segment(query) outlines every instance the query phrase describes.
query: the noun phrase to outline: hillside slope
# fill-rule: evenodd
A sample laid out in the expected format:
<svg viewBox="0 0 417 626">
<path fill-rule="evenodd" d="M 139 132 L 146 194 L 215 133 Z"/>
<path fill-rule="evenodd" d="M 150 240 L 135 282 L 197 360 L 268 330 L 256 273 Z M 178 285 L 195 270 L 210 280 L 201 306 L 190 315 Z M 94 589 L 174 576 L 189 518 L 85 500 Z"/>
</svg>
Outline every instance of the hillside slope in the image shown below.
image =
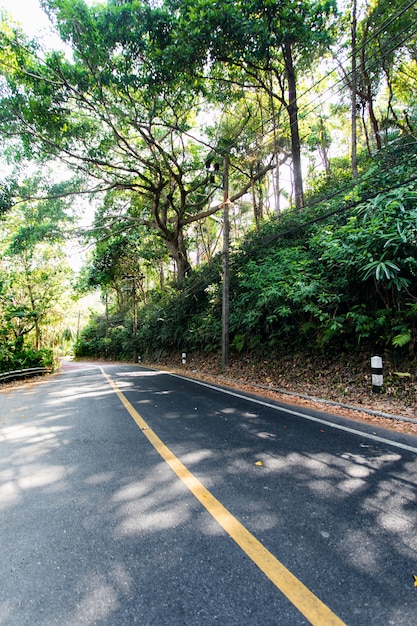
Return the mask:
<svg viewBox="0 0 417 626">
<path fill-rule="evenodd" d="M 144 365 L 167 369 L 189 376 L 211 381 L 276 399 L 283 402 L 300 406 L 309 406 L 324 412 L 334 413 L 396 431 L 417 435 L 417 376 L 415 371 L 397 372 L 393 363 L 384 363 L 384 385 L 382 394 L 372 393 L 370 364 L 367 359 L 359 360 L 352 359 L 343 361 L 335 357 L 308 357 L 301 355 L 297 358 L 278 355 L 274 361 L 251 357 L 237 356 L 231 357 L 227 370 L 222 374 L 219 354 L 201 355 L 189 353 L 187 357 L 187 364 L 182 364 L 181 354 L 162 356 L 156 363 L 146 362 Z M 395 416 L 401 416 L 414 421 L 392 419 L 364 412 L 366 411 Z M 357 411 L 346 407 L 357 407 Z"/>
</svg>

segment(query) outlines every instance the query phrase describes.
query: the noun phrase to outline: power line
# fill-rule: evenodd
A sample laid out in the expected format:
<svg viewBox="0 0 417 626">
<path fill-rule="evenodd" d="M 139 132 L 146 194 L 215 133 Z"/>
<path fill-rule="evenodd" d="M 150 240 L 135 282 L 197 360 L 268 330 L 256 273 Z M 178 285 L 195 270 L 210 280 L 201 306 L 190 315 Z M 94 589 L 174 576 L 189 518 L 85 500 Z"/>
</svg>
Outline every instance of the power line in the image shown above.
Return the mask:
<svg viewBox="0 0 417 626">
<path fill-rule="evenodd" d="M 354 54 L 363 50 L 368 46 L 370 42 L 374 39 L 380 34 L 385 31 L 387 27 L 400 17 L 408 10 L 417 3 L 417 0 L 413 0 L 405 5 L 400 11 L 390 18 L 379 27 L 361 46 L 357 47 L 346 56 L 345 60 L 340 63 L 339 62 L 339 66 L 350 60 Z M 337 67 L 335 67 L 324 76 L 311 86 L 302 93 L 301 98 L 317 86 L 334 73 L 334 71 L 337 71 Z M 335 54 L 337 55 L 337 51 Z"/>
<path fill-rule="evenodd" d="M 362 45 L 357 48 L 357 51 L 364 50 L 367 45 L 396 20 L 400 18 L 404 13 L 415 5 L 417 0 L 413 0 L 405 4 L 398 12 L 383 23 L 372 36 L 367 39 Z M 372 62 L 375 66 L 376 59 L 384 58 L 398 46 L 403 44 L 407 39 L 417 32 L 417 29 L 407 34 L 407 37 L 400 39 L 401 35 L 410 28 L 408 24 L 401 32 L 396 34 L 396 36 L 391 43 L 391 47 L 381 56 L 376 55 L 376 54 L 370 57 L 372 68 Z M 306 115 L 312 113 L 318 106 L 322 106 L 323 102 L 320 95 L 315 99 L 320 101 L 316 106 L 314 101 L 299 108 L 300 111 L 306 110 Z M 310 91 L 320 85 L 324 78 L 322 78 L 307 89 L 299 98 L 300 99 Z M 274 121 L 273 117 L 262 123 L 262 128 L 272 121 Z M 343 83 L 345 79 L 342 79 L 329 89 L 335 89 L 339 83 Z M 239 143 L 231 141 L 230 147 L 235 147 Z M 326 77 L 327 77 L 336 70 L 332 70 Z"/>
<path fill-rule="evenodd" d="M 317 95 L 313 101 L 299 107 L 298 114 L 307 108 L 306 116 L 314 111 L 343 90 L 343 86 L 351 73 L 347 71 L 347 74 L 325 90 L 324 94 L 331 91 L 330 95 L 323 100 L 321 94 Z M 390 48 L 378 56 L 377 52 L 367 59 L 367 69 L 371 69 L 376 67 L 379 60 L 384 59 L 397 48 L 404 44 L 410 38 L 417 33 L 417 28 L 406 35 L 402 40 L 401 36 L 408 31 L 410 24 L 407 24 L 391 41 Z M 413 0 L 403 6 L 398 12 L 383 23 L 371 36 L 366 39 L 362 45 L 356 48 L 355 53 L 362 51 L 380 34 L 384 32 L 387 27 L 404 14 L 417 3 L 417 0 Z M 318 86 L 327 78 L 337 71 L 336 66 L 323 77 L 314 83 L 298 96 L 296 100 L 300 101 L 307 94 Z M 259 130 L 270 123 L 274 122 L 274 117 L 270 117 L 266 121 L 259 125 Z M 353 51 L 346 57 L 345 62 L 352 58 Z M 334 90 L 338 85 L 341 85 L 335 93 Z M 314 104 L 316 99 L 317 105 Z M 343 62 L 339 66 L 343 66 Z"/>
<path fill-rule="evenodd" d="M 356 207 L 373 199 L 382 194 L 386 194 L 394 190 L 405 186 L 413 182 L 417 181 L 417 175 L 384 189 L 378 190 L 377 192 L 368 195 L 356 201 L 312 219 L 300 225 L 295 226 L 288 230 L 278 234 L 270 235 L 269 240 L 265 243 L 269 243 L 281 237 L 284 237 L 297 231 L 319 222 L 323 221 L 338 214 L 342 213 Z M 268 236 L 264 239 L 267 240 Z"/>
<path fill-rule="evenodd" d="M 326 220 L 337 215 L 350 210 L 361 204 L 369 201 L 381 194 L 388 193 L 394 190 L 405 186 L 413 182 L 417 181 L 417 175 L 406 180 L 379 191 L 366 197 L 334 210 L 303 223 L 281 232 L 266 236 L 262 238 L 258 238 L 247 246 L 248 251 L 255 250 L 268 245 L 277 240 L 283 238 L 307 227 Z M 203 278 L 197 277 L 199 279 L 194 282 L 192 286 L 187 286 L 183 291 L 183 295 L 188 298 L 194 295 L 204 287 L 208 282 Z"/>
<path fill-rule="evenodd" d="M 407 30 L 408 32 L 408 27 L 399 32 L 396 37 L 392 40 L 392 44 L 390 48 L 382 54 L 375 54 L 370 56 L 367 60 L 366 70 L 371 70 L 377 66 L 379 61 L 384 59 L 403 44 L 410 38 L 417 33 L 417 28 L 409 33 L 402 39 L 400 39 L 401 35 Z M 343 90 L 344 85 L 351 73 L 349 73 L 340 79 L 330 87 L 326 89 L 324 93 L 333 91 L 338 84 L 342 85 L 337 90 L 336 94 L 332 93 L 322 101 L 321 94 L 317 96 L 316 100 L 320 99 L 320 102 L 315 106 L 310 102 L 298 108 L 300 112 L 311 107 L 309 111 L 307 111 L 307 115 L 323 105 L 323 103 L 332 98 Z M 308 89 L 306 93 L 312 89 Z M 337 70 L 332 70 L 332 73 Z M 300 98 L 301 99 L 303 97 L 304 93 Z"/>
</svg>

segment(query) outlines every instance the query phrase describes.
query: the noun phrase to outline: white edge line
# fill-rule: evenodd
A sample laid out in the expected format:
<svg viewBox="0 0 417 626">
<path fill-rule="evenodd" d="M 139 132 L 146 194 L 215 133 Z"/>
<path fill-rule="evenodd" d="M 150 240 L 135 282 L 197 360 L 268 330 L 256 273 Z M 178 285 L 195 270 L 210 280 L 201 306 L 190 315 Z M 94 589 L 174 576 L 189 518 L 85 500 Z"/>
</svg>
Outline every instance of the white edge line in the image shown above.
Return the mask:
<svg viewBox="0 0 417 626">
<path fill-rule="evenodd" d="M 417 448 L 368 433 L 345 426 L 333 423 L 326 420 L 280 406 L 255 398 L 238 393 L 233 391 L 191 378 L 168 372 L 164 372 L 171 376 L 197 384 L 208 388 L 217 391 L 233 396 L 240 399 L 248 400 L 252 402 L 275 410 L 284 412 L 310 421 L 319 423 L 327 426 L 336 429 L 392 446 L 416 453 L 417 453 Z"/>
</svg>

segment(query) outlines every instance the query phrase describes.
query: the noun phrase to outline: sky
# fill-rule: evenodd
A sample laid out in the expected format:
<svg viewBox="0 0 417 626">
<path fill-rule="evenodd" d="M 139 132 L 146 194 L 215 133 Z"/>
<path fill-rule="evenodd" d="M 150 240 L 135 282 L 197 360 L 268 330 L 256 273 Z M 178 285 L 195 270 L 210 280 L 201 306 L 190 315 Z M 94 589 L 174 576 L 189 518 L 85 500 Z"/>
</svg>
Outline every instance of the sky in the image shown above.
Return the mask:
<svg viewBox="0 0 417 626">
<path fill-rule="evenodd" d="M 0 0 L 0 7 L 5 9 L 12 17 L 15 21 L 19 22 L 26 33 L 31 36 L 41 36 L 42 39 L 47 36 L 52 30 L 49 20 L 40 7 L 38 0 Z"/>
<path fill-rule="evenodd" d="M 53 34 L 53 29 L 47 16 L 43 11 L 40 6 L 39 0 L 0 0 L 0 8 L 6 10 L 13 20 L 19 23 L 25 33 L 31 37 L 35 36 L 43 42 L 47 47 L 56 49 L 64 46 L 58 36 Z M 87 4 L 91 5 L 96 0 L 87 0 Z"/>
</svg>

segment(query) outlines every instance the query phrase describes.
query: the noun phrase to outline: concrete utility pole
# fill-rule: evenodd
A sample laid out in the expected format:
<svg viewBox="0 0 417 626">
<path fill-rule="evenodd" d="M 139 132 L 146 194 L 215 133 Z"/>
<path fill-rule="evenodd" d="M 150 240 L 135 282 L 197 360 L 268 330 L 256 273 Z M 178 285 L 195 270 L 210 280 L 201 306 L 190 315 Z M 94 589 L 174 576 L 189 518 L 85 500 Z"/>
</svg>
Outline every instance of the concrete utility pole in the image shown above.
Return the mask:
<svg viewBox="0 0 417 626">
<path fill-rule="evenodd" d="M 136 276 L 132 275 L 124 275 L 123 278 L 127 280 L 131 281 L 132 285 L 133 307 L 133 315 L 132 332 L 132 336 L 135 341 L 137 333 L 137 295 L 136 280 Z M 137 358 L 136 348 L 135 346 L 133 353 L 133 361 L 136 362 Z"/>
<path fill-rule="evenodd" d="M 230 270 L 229 257 L 230 235 L 229 206 L 230 208 L 229 189 L 229 171 L 230 161 L 228 153 L 224 158 L 223 189 L 223 252 L 222 256 L 223 262 L 223 281 L 222 304 L 222 357 L 221 368 L 223 372 L 227 368 L 229 359 L 229 309 Z"/>
</svg>

